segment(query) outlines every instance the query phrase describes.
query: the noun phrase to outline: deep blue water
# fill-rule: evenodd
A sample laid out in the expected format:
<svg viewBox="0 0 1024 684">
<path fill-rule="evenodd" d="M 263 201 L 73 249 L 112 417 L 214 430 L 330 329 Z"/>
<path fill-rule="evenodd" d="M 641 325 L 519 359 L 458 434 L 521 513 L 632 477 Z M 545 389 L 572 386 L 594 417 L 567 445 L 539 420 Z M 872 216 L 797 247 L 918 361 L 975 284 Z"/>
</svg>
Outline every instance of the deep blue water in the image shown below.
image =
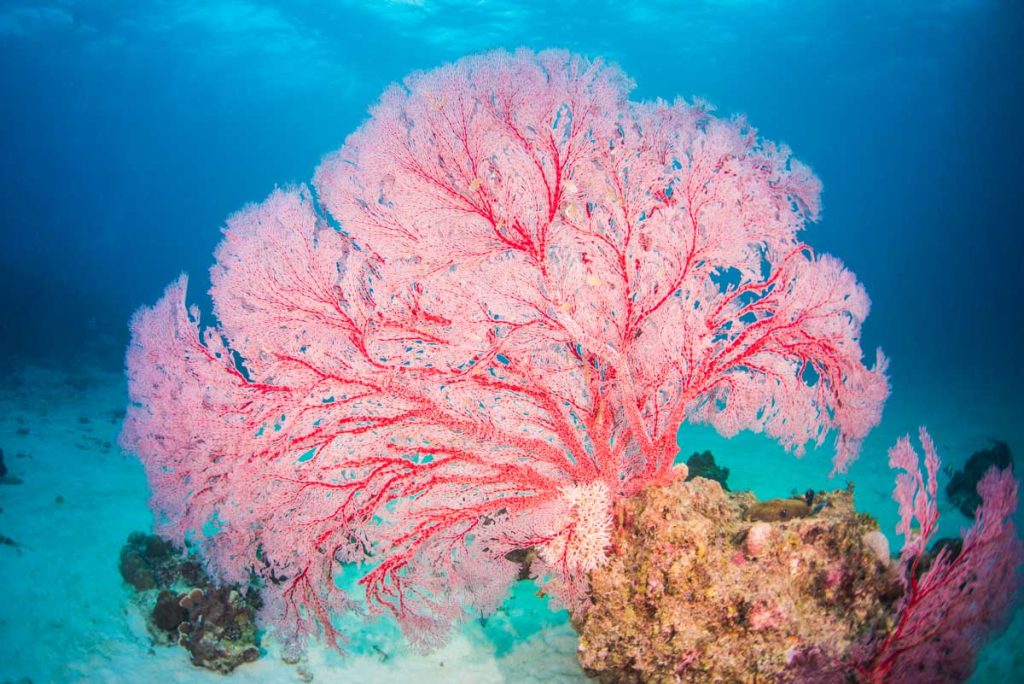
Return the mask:
<svg viewBox="0 0 1024 684">
<path fill-rule="evenodd" d="M 1024 3 L 1009 0 L 805 1 L 756 0 L 524 3 L 436 1 L 393 2 L 212 0 L 187 2 L 31 0 L 0 3 L 0 373 L 25 362 L 71 365 L 84 361 L 119 367 L 131 311 L 153 300 L 182 269 L 192 274 L 192 297 L 203 303 L 207 272 L 224 218 L 244 204 L 264 198 L 275 185 L 308 180 L 319 160 L 357 127 L 383 88 L 408 73 L 496 47 L 564 48 L 617 62 L 637 83 L 634 98 L 704 97 L 725 113 L 744 113 L 765 137 L 787 143 L 824 181 L 824 217 L 804 235 L 817 250 L 838 255 L 859 275 L 874 303 L 864 330 L 864 349 L 882 345 L 890 357 L 894 396 L 928 396 L 981 411 L 1019 453 L 1024 449 L 1024 308 L 1021 281 L 1024 258 Z M 920 420 L 948 414 L 922 406 Z M 901 432 L 915 429 L 911 422 L 889 428 Z M 969 450 L 948 455 L 961 461 Z"/>
<path fill-rule="evenodd" d="M 1024 321 L 1019 282 L 1024 212 L 1022 102 L 1024 4 L 1008 0 L 880 2 L 767 1 L 558 3 L 359 2 L 222 0 L 176 2 L 62 0 L 0 3 L 0 199 L 4 249 L 0 251 L 2 356 L 57 357 L 76 352 L 81 340 L 109 335 L 114 364 L 126 337 L 125 320 L 138 304 L 155 300 L 164 285 L 183 269 L 193 274 L 195 294 L 205 290 L 204 278 L 223 218 L 246 202 L 261 200 L 276 184 L 307 180 L 320 157 L 341 144 L 385 86 L 409 72 L 494 47 L 560 47 L 617 61 L 636 81 L 638 98 L 703 96 L 725 112 L 744 112 L 766 137 L 786 142 L 820 175 L 825 187 L 823 220 L 806 234 L 809 242 L 844 259 L 865 283 L 875 305 L 865 329 L 865 348 L 881 344 L 893 358 L 893 380 L 948 372 L 971 378 L 1021 408 L 1018 387 L 1023 379 Z"/>
</svg>

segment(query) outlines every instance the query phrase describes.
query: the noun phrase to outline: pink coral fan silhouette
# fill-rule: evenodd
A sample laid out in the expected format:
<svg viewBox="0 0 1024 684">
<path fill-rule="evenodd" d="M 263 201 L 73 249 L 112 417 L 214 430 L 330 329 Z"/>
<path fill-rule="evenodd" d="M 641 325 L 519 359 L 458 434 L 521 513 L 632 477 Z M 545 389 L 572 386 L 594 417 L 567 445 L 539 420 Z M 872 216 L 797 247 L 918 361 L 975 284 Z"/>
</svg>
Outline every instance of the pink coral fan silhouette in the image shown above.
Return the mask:
<svg viewBox="0 0 1024 684">
<path fill-rule="evenodd" d="M 930 552 L 928 548 L 938 531 L 937 484 L 939 457 L 929 433 L 921 427 L 919 435 L 925 458 L 925 475 L 921 472 L 919 455 L 905 436 L 889 451 L 890 465 L 905 472 L 898 474 L 894 497 L 899 504 L 900 520 L 897 530 L 906 539 L 901 554 L 901 568 L 905 592 L 896 610 L 896 622 L 892 630 L 871 649 L 872 655 L 860 669 L 866 682 L 912 682 L 924 684 L 967 680 L 974 668 L 975 656 L 990 635 L 1005 626 L 1019 583 L 1022 548 L 1012 518 L 1017 508 L 1017 482 L 1011 469 L 990 468 L 977 485 L 982 500 L 973 524 L 957 543 L 936 545 Z"/>
<path fill-rule="evenodd" d="M 212 272 L 215 325 L 200 332 L 198 310 L 186 307 L 183 275 L 156 304 L 135 314 L 127 360 L 131 401 L 121 442 L 146 464 L 161 534 L 192 535 L 213 571 L 229 582 L 260 576 L 266 584 L 264 618 L 299 638 L 320 631 L 333 643 L 339 637 L 331 617 L 354 602 L 332 581 L 341 564 L 366 564 L 362 585 L 369 608 L 393 613 L 413 641 L 427 648 L 442 641 L 454 619 L 495 610 L 520 567 L 505 556 L 524 547 L 539 549 L 532 571 L 554 597 L 577 611 L 585 607 L 586 571 L 603 561 L 613 501 L 672 476 L 678 426 L 685 420 L 707 422 L 728 436 L 742 430 L 762 431 L 797 453 L 835 433 L 835 468 L 844 470 L 879 417 L 888 390 L 882 354 L 871 370 L 863 365 L 858 333 L 870 302 L 852 273 L 833 257 L 814 254 L 796 235 L 819 211 L 819 181 L 783 147 L 762 141 L 745 121 L 716 118 L 703 104 L 630 102 L 631 81 L 615 67 L 564 52 L 478 55 L 410 78 L 386 91 L 365 124 L 319 166 L 312 186 L 280 190 L 229 218 Z"/>
</svg>

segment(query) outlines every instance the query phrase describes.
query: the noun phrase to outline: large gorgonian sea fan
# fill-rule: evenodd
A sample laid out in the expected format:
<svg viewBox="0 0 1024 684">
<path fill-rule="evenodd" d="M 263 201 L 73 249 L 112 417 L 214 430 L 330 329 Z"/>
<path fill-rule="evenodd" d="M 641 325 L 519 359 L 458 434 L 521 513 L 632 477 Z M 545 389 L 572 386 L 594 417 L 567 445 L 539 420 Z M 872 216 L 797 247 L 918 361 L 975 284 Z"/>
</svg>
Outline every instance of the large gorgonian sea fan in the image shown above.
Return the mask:
<svg viewBox="0 0 1024 684">
<path fill-rule="evenodd" d="M 818 212 L 820 182 L 783 147 L 761 141 L 743 120 L 719 120 L 700 104 L 628 101 L 631 83 L 618 68 L 562 52 L 490 53 L 410 77 L 385 93 L 366 123 L 318 168 L 313 186 L 279 190 L 230 218 L 211 274 L 217 326 L 200 332 L 197 309 L 185 307 L 185 277 L 171 284 L 160 302 L 135 314 L 127 360 L 131 401 L 121 442 L 145 463 L 162 535 L 195 538 L 212 570 L 226 581 L 245 582 L 254 572 L 265 581 L 265 619 L 299 637 L 321 630 L 336 643 L 332 615 L 352 602 L 332 581 L 341 564 L 362 563 L 369 569 L 361 581 L 370 609 L 391 611 L 414 642 L 427 647 L 443 641 L 453 620 L 494 610 L 518 572 L 506 554 L 529 546 L 539 550 L 532 569 L 551 594 L 577 611 L 585 607 L 586 572 L 603 561 L 613 501 L 671 476 L 678 427 L 685 419 L 710 423 L 727 436 L 745 429 L 765 432 L 795 452 L 835 431 L 837 470 L 845 468 L 879 417 L 888 390 L 881 353 L 873 369 L 864 366 L 858 337 L 870 303 L 853 275 L 833 257 L 816 255 L 795 236 Z"/>
</svg>

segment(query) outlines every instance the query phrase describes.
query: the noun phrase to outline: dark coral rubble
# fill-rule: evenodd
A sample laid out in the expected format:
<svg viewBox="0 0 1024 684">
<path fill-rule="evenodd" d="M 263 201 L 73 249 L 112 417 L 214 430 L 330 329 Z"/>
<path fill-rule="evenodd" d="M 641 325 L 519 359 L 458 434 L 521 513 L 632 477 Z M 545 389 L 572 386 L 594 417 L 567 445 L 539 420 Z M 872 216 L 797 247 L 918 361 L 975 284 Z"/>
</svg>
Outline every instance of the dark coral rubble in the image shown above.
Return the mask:
<svg viewBox="0 0 1024 684">
<path fill-rule="evenodd" d="M 254 617 L 258 602 L 250 592 L 243 593 L 233 588 L 220 586 L 204 590 L 197 588 L 186 594 L 181 594 L 176 597 L 178 605 L 185 611 L 185 617 L 177 627 L 177 642 L 189 651 L 194 665 L 225 673 L 229 672 L 242 663 L 255 661 L 260 654 Z"/>
<path fill-rule="evenodd" d="M 849 490 L 818 494 L 813 511 L 800 509 L 801 515 L 751 515 L 765 508 L 749 493 L 727 494 L 717 482 L 701 478 L 650 489 L 620 504 L 609 563 L 592 573 L 592 606 L 577 621 L 581 664 L 603 682 L 704 682 L 845 681 L 852 674 L 843 669 L 870 635 L 890 629 L 891 608 L 902 592 L 895 563 L 890 560 L 887 542 L 872 518 L 855 513 Z M 781 500 L 793 508 L 799 500 Z"/>
<path fill-rule="evenodd" d="M 121 550 L 119 560 L 119 569 L 124 580 L 138 591 L 169 587 L 177 583 L 201 587 L 209 584 L 209 580 L 198 559 L 184 554 L 176 547 L 161 537 L 140 532 L 132 532 Z"/>
<path fill-rule="evenodd" d="M 147 624 L 156 643 L 177 644 L 188 650 L 194 665 L 226 674 L 242 664 L 256 660 L 260 655 L 256 614 L 261 604 L 256 587 L 219 586 L 210 580 L 199 561 L 160 537 L 137 532 L 132 534 L 121 552 L 119 566 L 123 578 L 139 592 L 139 598 L 147 617 Z"/>
</svg>

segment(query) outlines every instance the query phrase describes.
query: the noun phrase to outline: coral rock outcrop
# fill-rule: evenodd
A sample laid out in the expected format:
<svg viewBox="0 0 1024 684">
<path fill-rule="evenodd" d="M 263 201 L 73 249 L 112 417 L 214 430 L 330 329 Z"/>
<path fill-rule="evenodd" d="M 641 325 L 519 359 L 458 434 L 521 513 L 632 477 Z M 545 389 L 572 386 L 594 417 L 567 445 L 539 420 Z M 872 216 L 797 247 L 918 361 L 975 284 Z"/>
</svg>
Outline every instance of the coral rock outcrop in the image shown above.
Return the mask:
<svg viewBox="0 0 1024 684">
<path fill-rule="evenodd" d="M 810 660 L 841 663 L 857 650 L 866 635 L 889 628 L 891 607 L 901 590 L 894 563 L 880 556 L 876 522 L 854 511 L 851 491 L 819 493 L 813 515 L 753 521 L 749 513 L 759 505 L 750 493 L 729 494 L 715 481 L 699 478 L 652 489 L 618 504 L 609 563 L 591 573 L 593 606 L 575 622 L 580 636 L 579 654 L 582 665 L 603 682 L 742 682 L 799 681 Z M 836 681 L 844 681 L 841 671 L 836 671 Z"/>
</svg>

